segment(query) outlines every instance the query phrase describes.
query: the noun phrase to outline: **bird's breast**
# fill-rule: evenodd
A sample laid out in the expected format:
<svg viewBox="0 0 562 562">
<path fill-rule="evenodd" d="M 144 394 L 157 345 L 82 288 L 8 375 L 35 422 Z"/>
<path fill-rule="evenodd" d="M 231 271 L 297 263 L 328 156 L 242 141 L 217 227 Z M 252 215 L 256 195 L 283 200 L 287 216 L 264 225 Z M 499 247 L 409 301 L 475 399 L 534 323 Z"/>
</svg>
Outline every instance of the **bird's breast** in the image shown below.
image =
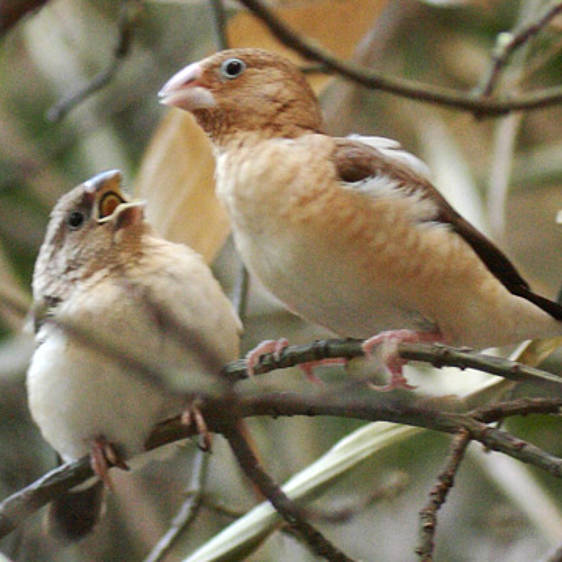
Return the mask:
<svg viewBox="0 0 562 562">
<path fill-rule="evenodd" d="M 310 151 L 292 151 L 291 140 L 276 144 L 271 143 L 260 150 L 250 150 L 221 155 L 217 163 L 217 190 L 231 217 L 236 245 L 247 266 L 275 296 L 300 315 L 345 336 L 367 337 L 379 329 L 406 327 L 417 329 L 431 322 L 398 295 L 392 286 L 393 276 L 400 276 L 393 251 L 407 243 L 390 215 L 383 209 L 369 208 L 369 201 L 360 194 L 342 188 L 336 183 L 332 169 L 323 165 L 322 154 L 311 155 Z"/>
</svg>

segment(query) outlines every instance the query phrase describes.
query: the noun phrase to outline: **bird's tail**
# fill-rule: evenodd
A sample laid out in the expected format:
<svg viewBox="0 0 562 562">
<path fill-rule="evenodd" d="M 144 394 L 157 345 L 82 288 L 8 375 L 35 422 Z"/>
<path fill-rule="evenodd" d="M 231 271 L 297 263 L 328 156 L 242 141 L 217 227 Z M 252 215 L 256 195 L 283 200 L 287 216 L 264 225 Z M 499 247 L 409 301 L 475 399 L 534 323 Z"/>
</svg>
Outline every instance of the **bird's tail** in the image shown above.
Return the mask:
<svg viewBox="0 0 562 562">
<path fill-rule="evenodd" d="M 47 514 L 47 530 L 53 535 L 67 541 L 76 541 L 81 539 L 89 533 L 100 519 L 104 502 L 104 483 L 98 480 L 86 488 L 80 490 L 67 492 L 52 502 L 49 507 Z"/>
</svg>

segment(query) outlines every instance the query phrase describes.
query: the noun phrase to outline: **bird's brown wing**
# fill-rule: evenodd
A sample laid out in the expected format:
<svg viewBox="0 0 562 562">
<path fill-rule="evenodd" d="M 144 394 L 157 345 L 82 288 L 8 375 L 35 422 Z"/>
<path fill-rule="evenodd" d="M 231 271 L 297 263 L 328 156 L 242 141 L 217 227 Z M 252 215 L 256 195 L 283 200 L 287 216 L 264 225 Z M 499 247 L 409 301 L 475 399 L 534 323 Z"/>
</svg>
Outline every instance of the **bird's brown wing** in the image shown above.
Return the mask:
<svg viewBox="0 0 562 562">
<path fill-rule="evenodd" d="M 361 182 L 379 176 L 383 176 L 395 182 L 403 192 L 415 194 L 422 198 L 431 200 L 436 206 L 437 212 L 430 220 L 446 224 L 466 241 L 494 276 L 512 293 L 530 301 L 558 320 L 562 320 L 562 306 L 555 302 L 532 292 L 529 286 L 506 256 L 485 236 L 460 215 L 454 209 L 429 181 L 407 165 L 407 160 L 401 158 L 397 151 L 396 157 L 389 157 L 375 147 L 353 139 L 337 138 L 335 142 L 335 148 L 332 156 L 337 175 L 340 181 L 347 183 Z M 368 193 L 368 189 L 360 191 Z"/>
</svg>

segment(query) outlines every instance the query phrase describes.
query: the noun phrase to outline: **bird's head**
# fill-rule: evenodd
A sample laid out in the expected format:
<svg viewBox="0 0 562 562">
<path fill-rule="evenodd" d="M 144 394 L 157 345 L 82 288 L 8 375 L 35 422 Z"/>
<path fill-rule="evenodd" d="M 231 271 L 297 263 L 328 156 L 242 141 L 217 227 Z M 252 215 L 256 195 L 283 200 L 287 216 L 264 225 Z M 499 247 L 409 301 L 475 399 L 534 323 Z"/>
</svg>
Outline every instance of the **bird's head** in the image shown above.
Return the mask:
<svg viewBox="0 0 562 562">
<path fill-rule="evenodd" d="M 264 50 L 247 48 L 221 51 L 205 59 L 189 65 L 172 76 L 159 92 L 161 103 L 183 109 L 192 113 L 203 128 L 220 147 L 239 133 L 253 132 L 267 137 L 280 137 L 293 138 L 308 132 L 322 132 L 322 117 L 318 102 L 311 88 L 298 68 L 285 58 Z"/>
<path fill-rule="evenodd" d="M 36 300 L 48 297 L 56 299 L 64 298 L 72 289 L 73 284 L 103 270 L 125 264 L 138 250 L 142 233 L 149 227 L 144 220 L 144 201 L 131 201 L 120 189 L 122 176 L 119 170 L 111 170 L 99 174 L 76 187 L 61 197 L 52 211 L 45 238 L 36 261 L 33 279 L 33 293 Z"/>
</svg>

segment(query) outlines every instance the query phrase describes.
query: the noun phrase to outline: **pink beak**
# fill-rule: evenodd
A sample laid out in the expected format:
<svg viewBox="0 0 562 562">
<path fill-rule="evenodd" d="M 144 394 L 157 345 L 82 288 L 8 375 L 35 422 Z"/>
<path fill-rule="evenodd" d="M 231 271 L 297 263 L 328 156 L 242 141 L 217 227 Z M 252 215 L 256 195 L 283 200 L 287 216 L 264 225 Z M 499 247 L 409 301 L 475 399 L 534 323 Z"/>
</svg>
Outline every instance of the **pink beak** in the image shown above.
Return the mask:
<svg viewBox="0 0 562 562">
<path fill-rule="evenodd" d="M 202 68 L 199 62 L 191 64 L 174 74 L 164 85 L 159 92 L 160 103 L 171 106 L 175 106 L 188 111 L 199 109 L 214 107 L 216 103 L 212 93 L 198 82 L 202 75 Z"/>
</svg>

